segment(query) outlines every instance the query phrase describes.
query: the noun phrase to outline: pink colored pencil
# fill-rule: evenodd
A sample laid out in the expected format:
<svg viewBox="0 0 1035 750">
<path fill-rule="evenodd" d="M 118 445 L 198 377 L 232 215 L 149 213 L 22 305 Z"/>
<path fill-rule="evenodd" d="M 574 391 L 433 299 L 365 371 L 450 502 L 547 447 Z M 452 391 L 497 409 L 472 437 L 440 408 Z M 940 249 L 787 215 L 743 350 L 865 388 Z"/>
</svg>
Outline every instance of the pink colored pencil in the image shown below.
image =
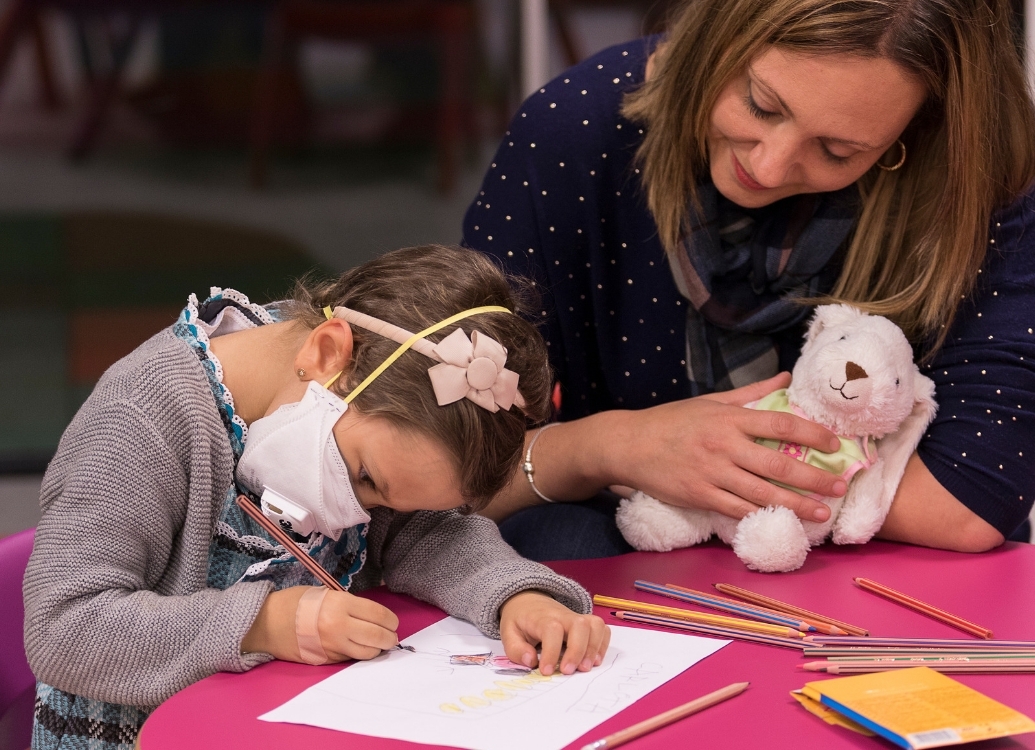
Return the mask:
<svg viewBox="0 0 1035 750">
<path fill-rule="evenodd" d="M 829 674 L 856 674 L 888 671 L 922 666 L 944 673 L 1030 673 L 1035 672 L 1035 663 L 1021 661 L 1005 662 L 975 662 L 950 661 L 941 662 L 903 663 L 874 662 L 870 663 L 846 663 L 810 662 L 797 666 L 805 671 L 818 672 L 825 672 Z"/>
<path fill-rule="evenodd" d="M 739 640 L 801 650 L 802 646 L 800 639 L 790 638 L 724 627 L 701 624 L 661 616 L 625 611 L 614 611 L 610 614 L 617 619 L 690 632 L 715 638 Z"/>
</svg>

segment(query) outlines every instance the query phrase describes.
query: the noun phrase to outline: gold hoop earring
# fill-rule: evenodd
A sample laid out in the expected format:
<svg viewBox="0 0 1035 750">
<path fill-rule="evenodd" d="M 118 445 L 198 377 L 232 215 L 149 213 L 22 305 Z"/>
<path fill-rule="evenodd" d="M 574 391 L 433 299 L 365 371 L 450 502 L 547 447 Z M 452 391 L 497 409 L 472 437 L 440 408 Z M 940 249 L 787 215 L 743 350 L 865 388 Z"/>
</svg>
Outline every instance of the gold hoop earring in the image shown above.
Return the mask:
<svg viewBox="0 0 1035 750">
<path fill-rule="evenodd" d="M 300 379 L 304 379 L 306 375 L 305 370 L 302 368 L 297 368 L 296 373 L 299 378 Z"/>
<path fill-rule="evenodd" d="M 907 153 L 905 144 L 899 139 L 895 142 L 898 144 L 901 150 L 901 156 L 897 163 L 892 166 L 885 166 L 877 162 L 877 166 L 882 170 L 888 172 L 892 172 L 901 168 L 905 162 Z"/>
</svg>

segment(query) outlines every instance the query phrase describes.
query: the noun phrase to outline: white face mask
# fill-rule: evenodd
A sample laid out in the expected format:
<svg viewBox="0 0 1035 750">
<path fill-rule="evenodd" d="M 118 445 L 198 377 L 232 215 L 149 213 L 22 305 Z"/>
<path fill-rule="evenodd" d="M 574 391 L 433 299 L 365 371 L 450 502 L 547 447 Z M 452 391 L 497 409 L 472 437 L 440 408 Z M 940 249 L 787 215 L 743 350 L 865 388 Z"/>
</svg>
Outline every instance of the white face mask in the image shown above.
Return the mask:
<svg viewBox="0 0 1035 750">
<path fill-rule="evenodd" d="M 318 383 L 311 380 L 302 401 L 282 406 L 273 413 L 251 423 L 245 449 L 236 471 L 238 481 L 255 494 L 261 494 L 261 508 L 264 515 L 299 535 L 306 536 L 315 531 L 337 540 L 344 529 L 370 521 L 370 516 L 358 502 L 346 467 L 331 430 L 348 408 L 348 404 Z"/>
</svg>

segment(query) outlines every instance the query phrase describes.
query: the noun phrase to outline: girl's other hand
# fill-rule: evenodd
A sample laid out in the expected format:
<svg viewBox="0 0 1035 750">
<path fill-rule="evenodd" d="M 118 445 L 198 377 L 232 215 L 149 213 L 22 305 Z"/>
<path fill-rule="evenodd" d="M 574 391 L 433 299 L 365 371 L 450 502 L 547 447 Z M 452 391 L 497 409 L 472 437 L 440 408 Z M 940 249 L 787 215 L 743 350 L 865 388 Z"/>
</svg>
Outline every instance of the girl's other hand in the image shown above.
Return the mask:
<svg viewBox="0 0 1035 750">
<path fill-rule="evenodd" d="M 327 591 L 319 612 L 318 630 L 323 648 L 331 663 L 352 659 L 363 660 L 372 658 L 398 644 L 398 618 L 392 611 L 374 601 L 339 591 Z M 279 660 L 302 662 L 295 627 L 295 617 L 299 600 L 309 587 L 298 586 L 273 592 L 267 598 L 241 645 L 241 653 L 256 652 L 269 653 Z"/>
<path fill-rule="evenodd" d="M 665 404 L 638 412 L 624 412 L 626 438 L 613 447 L 613 451 L 625 450 L 623 458 L 612 453 L 610 460 L 621 460 L 626 476 L 616 477 L 619 484 L 631 486 L 669 504 L 714 511 L 738 519 L 761 507 L 778 504 L 789 508 L 804 520 L 824 521 L 830 516 L 827 505 L 771 483 L 770 479 L 826 497 L 841 497 L 848 487 L 844 479 L 753 442 L 759 437 L 800 444 L 829 453 L 840 448 L 837 437 L 823 426 L 787 413 L 740 408 L 790 383 L 790 373 L 782 373 L 772 378 L 738 389 Z"/>
<path fill-rule="evenodd" d="M 537 591 L 523 591 L 508 599 L 501 608 L 500 633 L 507 657 L 512 661 L 533 668 L 538 665 L 543 675 L 552 675 L 559 663 L 561 673 L 569 675 L 577 671 L 587 671 L 601 664 L 609 644 L 610 630 L 601 618 L 593 615 L 579 615 L 547 595 Z M 536 644 L 541 644 L 541 657 L 536 652 Z"/>
</svg>

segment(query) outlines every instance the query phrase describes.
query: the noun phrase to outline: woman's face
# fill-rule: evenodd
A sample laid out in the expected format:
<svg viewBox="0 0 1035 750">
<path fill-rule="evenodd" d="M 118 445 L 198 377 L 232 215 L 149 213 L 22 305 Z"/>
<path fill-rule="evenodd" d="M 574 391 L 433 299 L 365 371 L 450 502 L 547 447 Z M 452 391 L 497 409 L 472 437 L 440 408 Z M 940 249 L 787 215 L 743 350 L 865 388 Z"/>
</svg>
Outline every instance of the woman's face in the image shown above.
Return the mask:
<svg viewBox="0 0 1035 750">
<path fill-rule="evenodd" d="M 790 195 L 838 190 L 856 181 L 890 148 L 887 161 L 895 163 L 900 154 L 896 141 L 925 100 L 925 86 L 899 66 L 885 58 L 850 55 L 804 55 L 771 47 L 753 59 L 742 74 L 731 81 L 721 93 L 712 113 L 708 137 L 711 176 L 717 189 L 732 202 L 747 208 L 762 207 Z"/>
</svg>

